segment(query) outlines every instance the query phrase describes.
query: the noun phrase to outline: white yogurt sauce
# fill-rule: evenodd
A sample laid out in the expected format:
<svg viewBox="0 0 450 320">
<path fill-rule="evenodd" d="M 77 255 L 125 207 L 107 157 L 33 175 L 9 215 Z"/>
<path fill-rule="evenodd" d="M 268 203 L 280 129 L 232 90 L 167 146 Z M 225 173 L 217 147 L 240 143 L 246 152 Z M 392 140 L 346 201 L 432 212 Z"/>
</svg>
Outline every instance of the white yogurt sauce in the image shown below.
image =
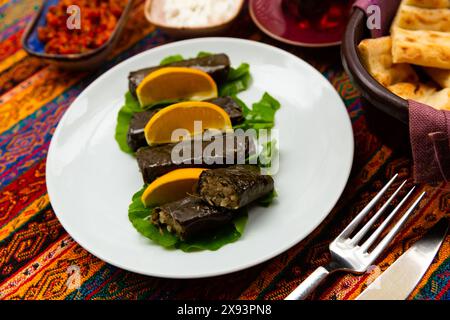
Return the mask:
<svg viewBox="0 0 450 320">
<path fill-rule="evenodd" d="M 157 14 L 158 15 L 153 17 L 167 25 L 178 27 L 204 27 L 223 23 L 231 19 L 236 12 L 240 1 L 234 0 L 154 0 L 153 15 Z"/>
</svg>

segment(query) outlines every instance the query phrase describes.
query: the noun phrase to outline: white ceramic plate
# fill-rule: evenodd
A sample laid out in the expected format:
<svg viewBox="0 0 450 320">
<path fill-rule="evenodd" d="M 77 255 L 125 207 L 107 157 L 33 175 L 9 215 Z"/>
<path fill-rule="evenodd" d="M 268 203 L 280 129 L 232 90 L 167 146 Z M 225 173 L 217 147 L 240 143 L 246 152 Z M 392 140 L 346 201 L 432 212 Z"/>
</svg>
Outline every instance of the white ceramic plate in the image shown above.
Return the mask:
<svg viewBox="0 0 450 320">
<path fill-rule="evenodd" d="M 48 155 L 46 175 L 48 191 L 54 211 L 67 232 L 83 247 L 101 259 L 118 267 L 146 275 L 173 278 L 196 278 L 226 274 L 259 264 L 285 251 L 303 239 L 323 221 L 339 198 L 348 179 L 353 158 L 353 135 L 350 121 L 343 103 L 337 93 L 326 79 L 310 65 L 293 55 L 271 46 L 251 41 L 227 38 L 204 38 L 177 42 L 146 51 L 119 64 L 98 78 L 75 100 L 63 117 L 54 134 Z M 253 82 L 249 90 L 239 96 L 249 105 L 258 100 L 266 90 L 283 104 L 276 116 L 276 127 L 279 131 L 280 169 L 274 178 L 279 198 L 270 208 L 252 208 L 245 232 L 241 239 L 218 250 L 187 253 L 177 250 L 166 250 L 140 235 L 128 220 L 127 209 L 133 195 L 143 184 L 135 158 L 120 151 L 114 137 L 117 114 L 122 105 L 127 87 L 127 76 L 130 71 L 158 64 L 167 55 L 181 54 L 187 57 L 195 56 L 200 51 L 223 52 L 229 55 L 234 67 L 243 62 L 250 63 Z"/>
</svg>

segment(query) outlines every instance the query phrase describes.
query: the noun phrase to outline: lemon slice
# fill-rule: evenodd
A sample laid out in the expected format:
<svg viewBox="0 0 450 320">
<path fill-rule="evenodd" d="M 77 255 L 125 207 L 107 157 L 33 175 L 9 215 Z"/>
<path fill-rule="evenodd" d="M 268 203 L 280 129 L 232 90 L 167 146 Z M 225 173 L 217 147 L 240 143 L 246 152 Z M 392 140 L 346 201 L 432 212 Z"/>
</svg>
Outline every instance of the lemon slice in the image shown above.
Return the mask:
<svg viewBox="0 0 450 320">
<path fill-rule="evenodd" d="M 181 67 L 166 67 L 153 72 L 146 76 L 136 89 L 136 93 L 140 104 L 143 107 L 163 101 L 190 100 L 205 100 L 217 97 L 218 92 L 216 83 L 210 75 L 203 71 L 191 68 Z"/>
<path fill-rule="evenodd" d="M 207 169 L 191 168 L 186 169 L 178 169 L 170 172 L 158 178 L 148 185 L 141 198 L 143 204 L 147 207 L 151 207 L 161 205 L 165 203 L 172 202 L 184 198 L 189 193 L 194 193 L 200 174 Z"/>
<path fill-rule="evenodd" d="M 192 136 L 197 134 L 201 134 L 204 130 L 211 129 L 216 129 L 221 131 L 225 131 L 232 128 L 230 117 L 222 108 L 214 104 L 208 102 L 191 101 L 178 103 L 162 109 L 153 116 L 144 128 L 144 133 L 148 144 L 151 145 L 175 142 L 180 141 L 180 136 L 174 135 L 175 130 L 180 129 Z"/>
</svg>

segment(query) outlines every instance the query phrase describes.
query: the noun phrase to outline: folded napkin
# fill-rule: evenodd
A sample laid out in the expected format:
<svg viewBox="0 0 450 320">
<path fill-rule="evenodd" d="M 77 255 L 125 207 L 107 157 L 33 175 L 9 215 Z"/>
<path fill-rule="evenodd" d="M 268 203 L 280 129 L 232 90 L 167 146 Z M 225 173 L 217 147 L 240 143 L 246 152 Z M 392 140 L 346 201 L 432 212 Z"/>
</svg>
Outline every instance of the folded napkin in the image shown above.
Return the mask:
<svg viewBox="0 0 450 320">
<path fill-rule="evenodd" d="M 409 100 L 409 121 L 410 141 L 412 149 L 414 166 L 414 178 L 416 183 L 433 183 L 443 181 L 450 182 L 450 111 L 445 111 L 437 110 L 427 105 L 411 100 Z M 374 38 L 383 36 L 389 33 L 390 25 L 401 1 L 399 0 L 357 0 L 353 6 L 359 8 L 369 15 L 374 13 L 367 9 L 372 5 L 377 5 L 380 9 L 380 14 L 381 28 L 371 30 L 371 34 Z"/>
<path fill-rule="evenodd" d="M 375 28 L 371 29 L 371 34 L 373 38 L 377 38 L 382 36 L 388 34 L 392 20 L 400 4 L 401 0 L 356 0 L 353 6 L 362 9 L 366 14 L 371 15 L 375 13 L 367 10 L 373 5 L 380 7 L 380 28 Z"/>
<path fill-rule="evenodd" d="M 413 153 L 414 167 L 414 176 L 417 183 L 428 182 L 450 181 L 450 111 L 437 110 L 427 105 L 422 104 L 409 99 L 409 119 L 410 139 Z"/>
</svg>

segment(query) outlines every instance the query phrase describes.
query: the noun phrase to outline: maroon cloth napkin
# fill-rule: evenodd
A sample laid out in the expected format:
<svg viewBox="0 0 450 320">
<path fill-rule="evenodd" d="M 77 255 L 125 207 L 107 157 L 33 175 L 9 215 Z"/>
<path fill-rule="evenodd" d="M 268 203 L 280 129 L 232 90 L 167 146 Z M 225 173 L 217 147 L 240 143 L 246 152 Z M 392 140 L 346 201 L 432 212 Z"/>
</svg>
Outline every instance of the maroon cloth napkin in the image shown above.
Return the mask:
<svg viewBox="0 0 450 320">
<path fill-rule="evenodd" d="M 401 0 L 356 0 L 353 6 L 362 9 L 367 15 L 367 13 L 371 15 L 374 13 L 367 11 L 370 6 L 375 5 L 380 8 L 380 15 L 381 21 L 380 28 L 375 28 L 371 30 L 371 34 L 373 38 L 377 38 L 385 35 L 389 32 L 391 22 L 397 10 Z"/>
<path fill-rule="evenodd" d="M 409 107 L 410 137 L 413 154 L 414 166 L 414 175 L 417 183 L 428 182 L 450 181 L 450 111 L 437 110 L 427 105 L 422 104 L 409 99 Z"/>
<path fill-rule="evenodd" d="M 431 183 L 443 181 L 450 182 L 450 111 L 439 111 L 429 106 L 409 99 L 409 121 L 410 141 L 413 153 L 414 169 L 414 177 L 416 183 Z M 388 34 L 389 28 L 401 1 L 399 0 L 357 0 L 353 6 L 360 9 L 367 14 L 374 14 L 366 10 L 372 5 L 376 5 L 380 7 L 381 21 L 381 28 L 371 30 L 372 37 L 376 38 Z"/>
</svg>

